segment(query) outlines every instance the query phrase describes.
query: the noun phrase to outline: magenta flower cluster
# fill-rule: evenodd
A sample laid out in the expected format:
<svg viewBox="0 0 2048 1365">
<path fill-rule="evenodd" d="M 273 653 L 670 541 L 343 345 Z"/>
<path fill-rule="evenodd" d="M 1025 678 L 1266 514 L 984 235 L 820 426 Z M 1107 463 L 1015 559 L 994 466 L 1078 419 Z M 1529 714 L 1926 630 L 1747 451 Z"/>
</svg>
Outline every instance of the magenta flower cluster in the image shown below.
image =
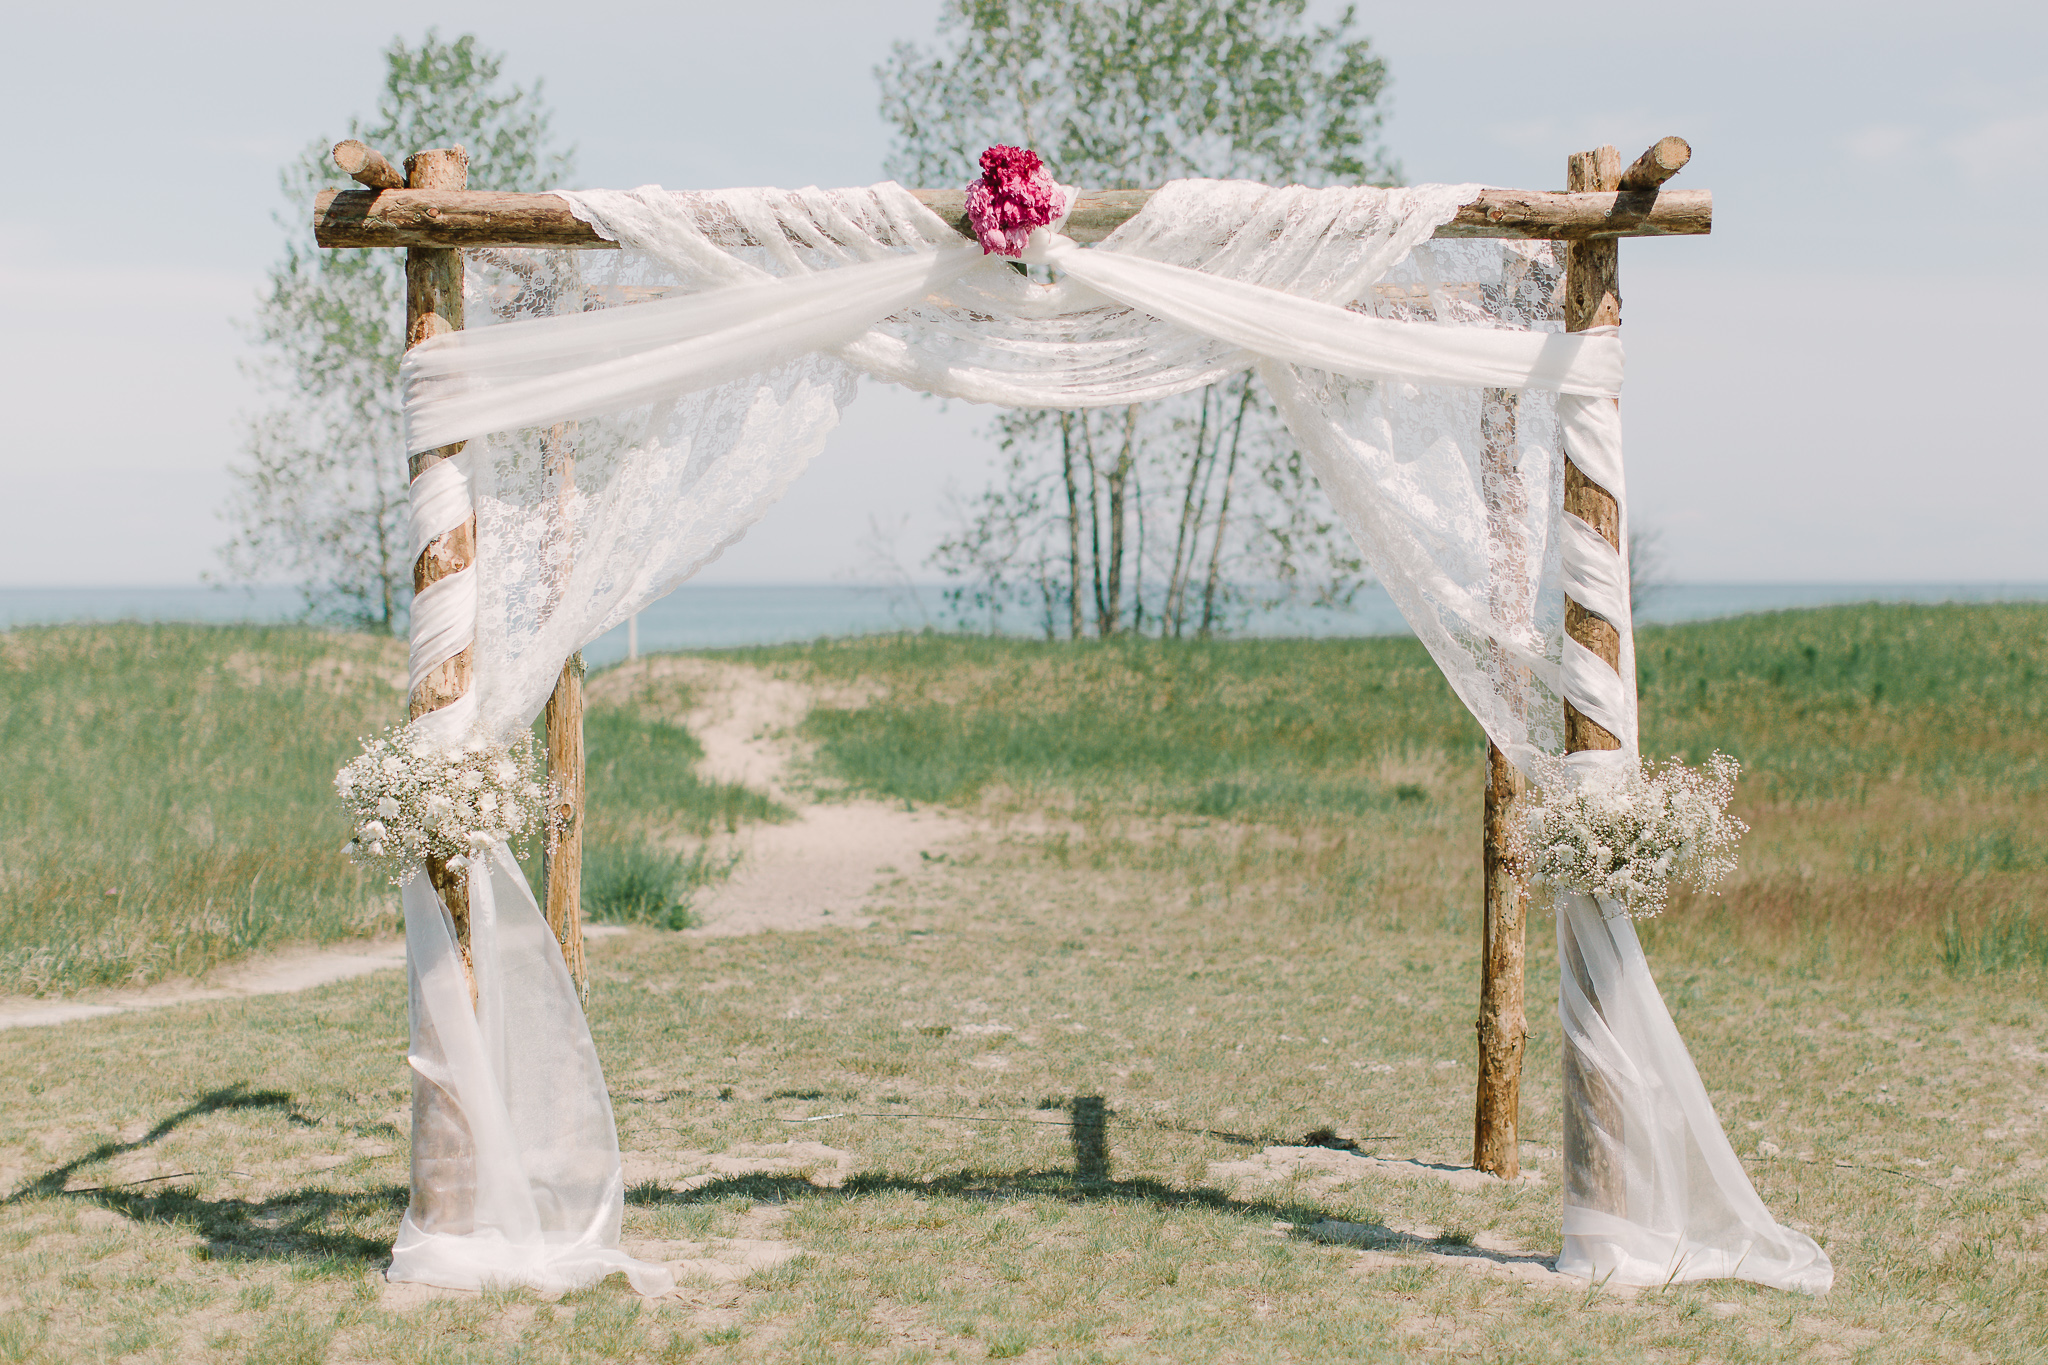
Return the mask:
<svg viewBox="0 0 2048 1365">
<path fill-rule="evenodd" d="M 1021 256 L 1032 229 L 1050 224 L 1058 214 L 1058 192 L 1038 155 L 1030 150 L 1008 146 L 991 146 L 979 158 L 983 176 L 967 188 L 966 212 L 985 253 Z"/>
</svg>

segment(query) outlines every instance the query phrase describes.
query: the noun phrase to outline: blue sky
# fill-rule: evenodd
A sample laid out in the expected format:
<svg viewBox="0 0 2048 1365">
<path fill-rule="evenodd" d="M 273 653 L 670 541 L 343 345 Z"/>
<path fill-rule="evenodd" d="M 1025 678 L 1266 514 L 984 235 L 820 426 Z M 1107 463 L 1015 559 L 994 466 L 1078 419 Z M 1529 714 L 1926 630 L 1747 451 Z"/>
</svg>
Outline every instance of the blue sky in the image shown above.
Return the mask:
<svg viewBox="0 0 2048 1365">
<path fill-rule="evenodd" d="M 1714 236 L 1623 245 L 1631 499 L 1639 521 L 1661 529 L 1671 575 L 1685 581 L 2048 581 L 2048 429 L 2039 417 L 2048 260 L 2037 245 L 2048 199 L 2048 6 L 2010 4 L 1736 3 L 1713 8 L 1585 3 L 1570 8 L 1484 3 L 1359 7 L 1393 72 L 1387 139 L 1410 179 L 1557 186 L 1568 151 L 1612 140 L 1628 156 L 1666 132 L 1689 137 L 1696 156 L 1678 183 L 1716 191 Z M 76 5 L 13 16 L 0 109 L 15 137 L 17 178 L 0 211 L 0 359 L 9 417 L 0 444 L 0 584 L 193 583 L 226 533 L 216 518 L 244 415 L 259 402 L 237 367 L 247 348 L 237 330 L 278 247 L 276 167 L 374 102 L 389 37 L 470 31 L 506 53 L 515 79 L 541 76 L 588 185 L 834 184 L 874 180 L 886 147 L 871 70 L 895 39 L 930 37 L 935 3 L 609 4 L 568 25 L 558 5 L 364 1 L 340 11 L 270 5 Z M 900 530 L 897 553 L 913 567 L 946 526 L 945 493 L 983 482 L 982 414 L 875 387 L 790 499 L 706 575 L 725 582 L 828 581 L 860 570 L 871 521 Z"/>
</svg>

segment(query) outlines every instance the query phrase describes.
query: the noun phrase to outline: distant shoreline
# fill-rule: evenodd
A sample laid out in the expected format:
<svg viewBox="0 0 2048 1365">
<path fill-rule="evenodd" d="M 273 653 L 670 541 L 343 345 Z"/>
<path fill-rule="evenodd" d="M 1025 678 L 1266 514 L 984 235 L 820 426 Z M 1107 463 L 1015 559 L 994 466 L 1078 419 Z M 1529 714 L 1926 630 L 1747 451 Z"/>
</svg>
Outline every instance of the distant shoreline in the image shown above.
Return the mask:
<svg viewBox="0 0 2048 1365">
<path fill-rule="evenodd" d="M 640 614 L 639 633 L 642 652 L 765 644 L 951 625 L 944 611 L 944 584 L 879 585 L 835 584 L 687 584 Z M 211 623 L 286 623 L 298 618 L 301 600 L 292 588 L 102 587 L 0 587 L 0 627 L 92 621 L 181 621 Z M 1906 603 L 2048 601 L 2048 583 L 1706 583 L 1659 585 L 1636 614 L 1639 624 L 1673 623 L 1796 608 L 1869 602 Z M 1377 587 L 1368 587 L 1351 610 L 1292 607 L 1253 613 L 1238 634 L 1253 636 L 1369 636 L 1411 634 L 1390 600 Z M 626 630 L 620 626 L 585 650 L 592 663 L 610 663 L 626 655 Z M 1010 612 L 1001 623 L 1007 634 L 1036 635 L 1036 622 L 1024 613 Z"/>
</svg>

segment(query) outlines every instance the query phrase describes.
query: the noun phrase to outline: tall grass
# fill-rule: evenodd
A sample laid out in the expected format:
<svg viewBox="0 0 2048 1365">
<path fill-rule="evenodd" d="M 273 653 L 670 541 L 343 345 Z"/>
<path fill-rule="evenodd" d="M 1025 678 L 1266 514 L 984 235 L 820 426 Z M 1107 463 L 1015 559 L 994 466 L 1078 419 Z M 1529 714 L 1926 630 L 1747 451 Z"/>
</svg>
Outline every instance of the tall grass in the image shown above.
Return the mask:
<svg viewBox="0 0 2048 1365">
<path fill-rule="evenodd" d="M 405 718 L 404 644 L 396 640 L 291 628 L 124 624 L 20 629 L 0 635 L 0 993 L 34 993 L 196 974 L 252 952 L 393 931 L 399 924 L 398 896 L 389 885 L 354 868 L 342 851 L 350 831 L 331 787 L 333 775 L 366 735 Z M 586 721 L 593 804 L 585 830 L 594 849 L 593 876 L 605 878 L 618 850 L 664 845 L 780 813 L 771 801 L 741 787 L 699 781 L 690 767 L 702 751 L 684 729 L 617 708 L 596 707 Z M 722 859 L 681 857 L 678 894 L 720 873 Z"/>
<path fill-rule="evenodd" d="M 738 657 L 800 663 L 828 677 L 883 683 L 886 698 L 861 710 L 814 710 L 806 727 L 836 771 L 877 793 L 916 802 L 1057 802 L 1120 811 L 1285 819 L 1349 812 L 1415 799 L 1414 783 L 1402 775 L 1404 755 L 1476 754 L 1482 737 L 1418 643 L 1407 639 L 1192 641 L 1118 640 L 1072 644 L 927 635 L 824 643 L 749 652 Z"/>
<path fill-rule="evenodd" d="M 1277 872 L 1312 874 L 1332 912 L 1451 924 L 1475 904 L 1479 734 L 1414 640 L 1043 643 L 929 635 L 743 651 L 749 661 L 883 686 L 873 705 L 815 711 L 807 724 L 826 767 L 858 788 L 903 800 L 1068 814 L 1082 823 L 1063 854 L 1195 871 L 1217 897 Z M 1901 960 L 1961 973 L 2047 970 L 2048 914 L 2048 606 L 1840 607 L 1639 631 L 1645 750 L 1698 758 L 1717 747 L 1746 762 L 1737 811 L 1752 824 L 1740 872 L 1721 899 L 1680 897 L 1646 937 L 1695 954 L 1758 952 L 1813 969 Z M 397 897 L 341 855 L 348 832 L 329 785 L 359 737 L 403 716 L 403 647 L 396 641 L 283 628 L 124 625 L 22 629 L 0 636 L 0 991 L 43 991 L 195 973 L 251 951 L 391 930 Z M 692 853 L 712 834 L 785 813 L 759 793 L 696 778 L 697 743 L 677 721 L 687 697 L 594 702 L 589 718 L 591 877 L 666 859 L 682 869 L 666 918 L 724 863 Z"/>
<path fill-rule="evenodd" d="M 0 991 L 36 991 L 200 972 L 230 957 L 291 942 L 324 942 L 391 928 L 397 916 L 396 894 L 351 866 L 341 850 L 350 832 L 331 789 L 332 776 L 363 734 L 403 715 L 403 646 L 396 641 L 292 629 L 119 625 L 15 630 L 0 637 Z"/>
<path fill-rule="evenodd" d="M 2048 787 L 2048 604 L 1866 605 L 1771 613 L 1711 622 L 1641 628 L 1636 634 L 1645 749 L 1697 757 L 1716 746 L 1749 764 L 1751 792 L 1762 800 L 1832 805 L 1875 799 L 1901 781 L 1928 795 L 1973 801 L 2037 795 Z"/>
<path fill-rule="evenodd" d="M 704 780 L 693 767 L 704 755 L 700 743 L 679 723 L 646 713 L 631 704 L 608 705 L 593 699 L 585 719 L 588 808 L 585 839 L 597 846 L 673 841 L 680 836 L 698 837 L 735 830 L 746 821 L 787 819 L 788 812 L 772 799 L 743 785 Z"/>
<path fill-rule="evenodd" d="M 1966 939 L 2048 923 L 2048 740 L 2048 606 L 1849 606 L 1644 629 L 1637 634 L 1645 752 L 1699 759 L 1718 747 L 1747 765 L 1736 808 L 1752 825 L 1740 873 L 1720 899 L 1681 896 L 1647 936 L 1694 952 L 1755 951 L 1821 968 L 1879 961 L 1948 962 L 1948 924 Z M 1349 887 L 1391 859 L 1406 804 L 1451 812 L 1441 834 L 1457 852 L 1436 877 L 1403 877 L 1404 897 L 1373 902 L 1400 915 L 1477 895 L 1464 862 L 1476 862 L 1479 734 L 1417 642 L 1405 639 L 1198 642 L 1116 641 L 1066 645 L 922 635 L 748 651 L 739 657 L 882 686 L 882 699 L 861 709 L 815 711 L 808 725 L 827 767 L 857 787 L 894 798 L 1018 809 L 1054 806 L 1085 816 L 1212 817 L 1234 828 L 1208 836 L 1267 858 L 1327 857 L 1339 845 L 1353 849 Z M 1142 857 L 1167 857 L 1154 839 Z"/>
<path fill-rule="evenodd" d="M 1772 950 L 1781 962 L 1824 970 L 1858 961 L 1937 961 L 1955 971 L 1986 960 L 2014 970 L 2034 961 L 2025 954 L 1960 952 L 1955 944 L 2048 932 L 2048 607 L 2032 604 L 1848 606 L 1640 630 L 1637 639 L 1645 749 L 1697 759 L 1716 746 L 1747 764 L 1737 809 L 1752 825 L 1740 871 L 1719 901 L 1682 895 L 1647 936 L 1715 953 L 1730 946 Z"/>
</svg>

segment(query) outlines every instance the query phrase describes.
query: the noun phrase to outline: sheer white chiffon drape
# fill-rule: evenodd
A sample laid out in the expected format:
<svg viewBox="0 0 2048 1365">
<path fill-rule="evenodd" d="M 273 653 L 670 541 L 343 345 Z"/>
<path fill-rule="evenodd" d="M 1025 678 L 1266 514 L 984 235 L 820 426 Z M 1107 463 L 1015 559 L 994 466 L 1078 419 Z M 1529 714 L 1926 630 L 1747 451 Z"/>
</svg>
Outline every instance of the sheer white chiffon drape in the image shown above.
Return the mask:
<svg viewBox="0 0 2048 1365">
<path fill-rule="evenodd" d="M 1562 698 L 1603 711 L 1634 754 L 1633 666 L 1625 657 L 1620 692 L 1578 667 L 1563 633 L 1563 584 L 1594 574 L 1561 513 L 1564 448 L 1612 461 L 1619 498 L 1621 342 L 1610 332 L 1565 335 L 1558 321 L 1560 263 L 1548 243 L 1431 242 L 1477 186 L 1318 190 L 1193 181 L 1165 186 L 1136 218 L 1092 250 L 1041 230 L 1027 255 L 1057 281 L 1037 284 L 960 236 L 902 189 L 577 192 L 562 197 L 624 251 L 471 253 L 472 315 L 497 321 L 418 346 L 405 361 L 410 448 L 470 441 L 462 461 L 479 522 L 472 724 L 502 735 L 532 722 L 567 656 L 688 578 L 762 517 L 823 446 L 863 375 L 969 401 L 1050 408 L 1122 405 L 1171 395 L 1255 366 L 1368 562 L 1487 734 L 1518 762 L 1562 748 Z M 1565 1035 L 1595 1091 L 1593 1146 L 1621 1176 L 1591 1187 L 1567 1173 L 1564 1268 L 1623 1284 L 1729 1276 L 1819 1292 L 1832 1273 L 1813 1241 L 1774 1222 L 1753 1191 L 1655 989 L 1630 923 L 1586 902 L 1560 916 Z M 601 1078 L 570 1098 L 522 1092 L 491 1039 L 490 982 L 544 977 L 478 967 L 480 1047 L 451 1052 L 453 995 L 427 1002 L 415 962 L 415 1048 L 439 1046 L 420 1066 L 498 1068 L 473 1102 L 508 1116 L 512 1163 L 551 1213 L 528 1219 L 515 1199 L 501 1220 L 511 1259 L 488 1252 L 489 1274 L 535 1282 L 527 1254 L 550 1239 L 615 1247 L 617 1193 L 590 1168 L 561 1166 L 556 1137 L 573 1132 L 617 1159 Z M 492 871 L 497 951 L 546 932 L 529 898 Z M 1488 498 L 1488 441 L 1516 484 L 1514 499 Z M 578 1116 L 527 1129 L 526 1101 L 573 1107 Z M 1626 602 L 1608 608 L 1628 641 Z"/>
<path fill-rule="evenodd" d="M 394 1246 L 391 1278 L 461 1289 L 520 1284 L 565 1291 L 621 1271 L 642 1294 L 663 1294 L 675 1284 L 669 1271 L 619 1251 L 624 1189 L 612 1109 L 595 1049 L 562 954 L 509 850 L 500 845 L 485 868 L 470 875 L 470 958 L 477 988 L 473 1007 L 452 920 L 425 876 L 413 878 L 404 891 L 410 985 L 411 1065 L 447 1098 L 440 1112 L 460 1115 L 463 1138 L 429 1178 L 456 1186 L 450 1204 L 467 1214 L 462 1232 L 423 1228 L 408 1209 Z"/>
</svg>

